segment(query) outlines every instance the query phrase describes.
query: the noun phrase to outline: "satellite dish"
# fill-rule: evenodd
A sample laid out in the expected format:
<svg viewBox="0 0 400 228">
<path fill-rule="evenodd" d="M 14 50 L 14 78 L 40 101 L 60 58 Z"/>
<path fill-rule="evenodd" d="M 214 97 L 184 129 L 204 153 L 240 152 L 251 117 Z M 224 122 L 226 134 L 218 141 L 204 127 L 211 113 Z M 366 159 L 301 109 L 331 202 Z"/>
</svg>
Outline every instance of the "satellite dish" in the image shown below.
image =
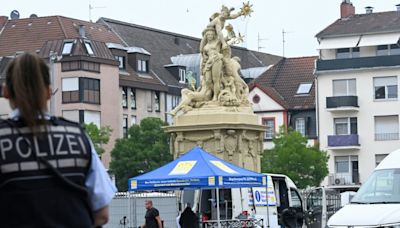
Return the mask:
<svg viewBox="0 0 400 228">
<path fill-rule="evenodd" d="M 36 14 L 32 14 L 31 13 L 30 18 L 38 18 L 38 15 Z"/>
<path fill-rule="evenodd" d="M 13 21 L 15 19 L 19 19 L 20 18 L 20 14 L 17 10 L 13 10 L 10 15 L 10 17 Z"/>
</svg>

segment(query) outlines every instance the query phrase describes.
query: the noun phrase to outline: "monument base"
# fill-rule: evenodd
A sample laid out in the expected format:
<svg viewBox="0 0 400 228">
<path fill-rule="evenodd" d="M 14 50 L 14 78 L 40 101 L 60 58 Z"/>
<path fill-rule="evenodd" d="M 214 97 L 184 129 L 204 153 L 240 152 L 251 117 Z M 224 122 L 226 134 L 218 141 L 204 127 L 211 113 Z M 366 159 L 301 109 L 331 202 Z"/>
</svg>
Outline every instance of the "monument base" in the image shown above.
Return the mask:
<svg viewBox="0 0 400 228">
<path fill-rule="evenodd" d="M 261 171 L 260 161 L 263 148 L 263 143 L 265 127 L 258 124 L 258 119 L 250 107 L 225 107 L 209 105 L 198 109 L 194 109 L 174 118 L 173 125 L 166 127 L 166 132 L 170 133 L 170 148 L 175 158 L 185 153 L 194 147 L 199 146 L 220 158 L 247 169 L 259 172 Z"/>
</svg>

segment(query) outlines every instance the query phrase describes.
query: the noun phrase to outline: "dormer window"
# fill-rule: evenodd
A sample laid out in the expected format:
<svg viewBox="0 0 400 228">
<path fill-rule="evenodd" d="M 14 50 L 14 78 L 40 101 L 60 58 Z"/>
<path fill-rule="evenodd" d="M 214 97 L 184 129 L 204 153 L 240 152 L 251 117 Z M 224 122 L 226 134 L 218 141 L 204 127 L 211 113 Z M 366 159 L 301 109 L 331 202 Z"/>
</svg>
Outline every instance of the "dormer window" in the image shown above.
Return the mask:
<svg viewBox="0 0 400 228">
<path fill-rule="evenodd" d="M 312 83 L 301 83 L 298 88 L 297 92 L 295 93 L 298 95 L 305 95 L 310 93 L 312 87 Z"/>
<path fill-rule="evenodd" d="M 119 69 L 123 69 L 127 68 L 125 66 L 125 57 L 121 56 L 115 56 L 115 58 L 119 63 Z"/>
<path fill-rule="evenodd" d="M 179 69 L 179 82 L 182 83 L 186 83 L 186 70 L 184 69 Z"/>
<path fill-rule="evenodd" d="M 139 60 L 141 59 L 137 60 L 137 72 L 147 73 L 148 71 L 148 61 L 144 60 Z"/>
<path fill-rule="evenodd" d="M 73 45 L 73 41 L 68 41 L 64 42 L 62 51 L 62 55 L 67 55 L 71 54 Z"/>
<path fill-rule="evenodd" d="M 84 41 L 85 47 L 87 51 L 88 54 L 90 55 L 94 55 L 93 49 L 91 43 L 88 41 Z"/>
</svg>

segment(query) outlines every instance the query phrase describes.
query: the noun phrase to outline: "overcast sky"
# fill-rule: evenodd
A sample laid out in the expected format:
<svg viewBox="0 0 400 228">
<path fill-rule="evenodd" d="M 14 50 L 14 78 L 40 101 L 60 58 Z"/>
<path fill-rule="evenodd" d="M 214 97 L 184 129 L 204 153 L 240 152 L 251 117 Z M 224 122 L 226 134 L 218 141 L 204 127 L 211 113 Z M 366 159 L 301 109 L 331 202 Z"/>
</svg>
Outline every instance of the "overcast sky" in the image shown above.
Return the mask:
<svg viewBox="0 0 400 228">
<path fill-rule="evenodd" d="M 211 14 L 219 10 L 222 4 L 239 9 L 244 1 L 238 0 L 90 0 L 37 0 L 33 1 L 21 0 L 14 0 L 10 1 L 1 1 L 0 14 L 8 16 L 12 10 L 17 9 L 20 13 L 21 18 L 25 18 L 34 13 L 40 16 L 60 15 L 89 21 L 89 4 L 93 5 L 92 20 L 96 21 L 99 17 L 106 17 L 192 36 L 200 37 L 201 32 L 206 25 Z M 317 55 L 317 42 L 314 36 L 318 32 L 339 18 L 341 0 L 249 0 L 253 5 L 254 11 L 251 17 L 244 19 L 237 19 L 231 23 L 235 29 L 246 36 L 246 41 L 242 46 L 255 50 L 261 45 L 261 51 L 278 55 L 282 55 L 282 30 L 287 31 L 285 38 L 285 56 L 290 57 Z M 373 6 L 375 12 L 395 10 L 395 5 L 400 3 L 400 0 L 351 0 L 356 8 L 356 13 L 365 13 L 364 6 Z M 262 40 L 258 43 L 258 34 Z"/>
</svg>

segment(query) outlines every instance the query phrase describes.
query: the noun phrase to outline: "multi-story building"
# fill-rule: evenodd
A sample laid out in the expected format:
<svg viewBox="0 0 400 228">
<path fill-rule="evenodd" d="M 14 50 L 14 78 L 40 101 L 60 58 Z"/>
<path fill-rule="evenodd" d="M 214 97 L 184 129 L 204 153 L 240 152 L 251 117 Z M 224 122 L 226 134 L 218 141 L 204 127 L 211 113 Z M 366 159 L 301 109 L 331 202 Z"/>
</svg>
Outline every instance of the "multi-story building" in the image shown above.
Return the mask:
<svg viewBox="0 0 400 228">
<path fill-rule="evenodd" d="M 53 89 L 54 93 L 54 103 L 50 106 L 54 114 L 83 123 L 94 123 L 99 126 L 110 126 L 113 130 L 108 144 L 103 146 L 106 152 L 101 156 L 104 163 L 107 167 L 111 159 L 110 152 L 114 145 L 115 140 L 126 135 L 129 126 L 146 117 L 151 116 L 159 117 L 165 121 L 165 93 L 168 89 L 159 78 L 152 72 L 150 62 L 152 54 L 140 47 L 126 46 L 120 38 L 105 25 L 59 16 L 50 16 L 9 20 L 5 17 L 0 17 L 0 56 L 4 56 L 1 61 L 0 67 L 1 76 L 0 81 L 4 79 L 4 71 L 7 63 L 10 59 L 22 52 L 29 52 L 36 53 L 48 62 L 51 74 L 54 79 Z M 0 115 L 4 117 L 10 112 L 9 106 L 4 98 L 0 98 Z"/>
<path fill-rule="evenodd" d="M 333 23 L 316 35 L 319 43 L 319 58 L 316 62 L 316 73 L 317 109 L 319 136 L 321 148 L 328 151 L 330 156 L 328 167 L 330 174 L 324 184 L 344 189 L 356 188 L 365 181 L 379 162 L 389 153 L 400 148 L 399 127 L 400 104 L 398 95 L 400 68 L 400 48 L 399 44 L 400 32 L 400 8 L 398 4 L 396 11 L 374 13 L 371 7 L 366 7 L 366 14 L 355 14 L 355 8 L 349 0 L 344 0 L 341 4 L 341 17 Z"/>
<path fill-rule="evenodd" d="M 272 140 L 274 135 L 278 132 L 280 127 L 293 129 L 308 137 L 308 145 L 314 145 L 317 139 L 316 128 L 314 70 L 314 64 L 317 57 L 301 57 L 297 58 L 284 58 L 272 67 L 258 77 L 249 84 L 250 87 L 249 100 L 252 104 L 254 112 L 258 115 L 260 124 L 265 125 L 266 129 L 264 141 L 264 149 L 271 149 L 273 146 Z"/>
</svg>

